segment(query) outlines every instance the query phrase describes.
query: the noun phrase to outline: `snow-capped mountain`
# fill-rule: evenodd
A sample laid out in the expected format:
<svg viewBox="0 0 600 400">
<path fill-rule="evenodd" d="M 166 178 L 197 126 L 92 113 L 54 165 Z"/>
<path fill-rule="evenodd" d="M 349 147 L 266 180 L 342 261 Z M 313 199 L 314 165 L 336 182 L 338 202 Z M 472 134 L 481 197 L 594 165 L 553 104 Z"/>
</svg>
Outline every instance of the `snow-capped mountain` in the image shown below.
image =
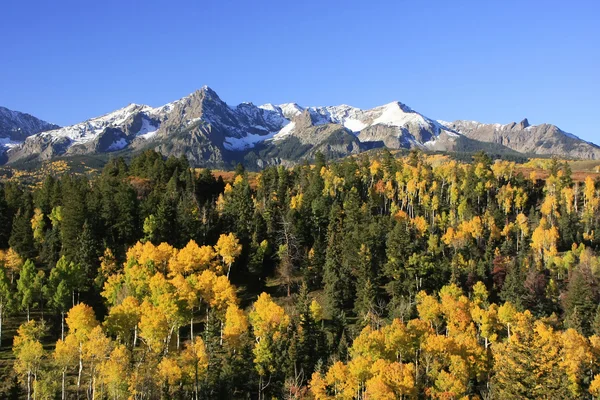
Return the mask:
<svg viewBox="0 0 600 400">
<path fill-rule="evenodd" d="M 11 110 L 4 107 L 0 107 L 0 154 L 8 149 L 19 145 L 28 137 L 37 133 L 58 128 L 58 126 L 39 119 L 29 114 Z"/>
<path fill-rule="evenodd" d="M 37 133 L 28 137 L 22 144 L 14 145 L 7 153 L 9 162 L 25 159 L 47 159 L 57 156 L 135 151 L 150 147 L 166 155 L 186 156 L 193 165 L 226 166 L 239 161 L 261 166 L 267 163 L 291 163 L 304 158 L 311 158 L 318 150 L 331 157 L 342 156 L 375 147 L 386 147 L 395 149 L 417 147 L 427 149 L 447 151 L 476 148 L 481 141 L 491 142 L 495 150 L 529 151 L 529 147 L 524 148 L 512 146 L 517 140 L 508 135 L 499 140 L 497 132 L 531 132 L 532 127 L 515 124 L 491 128 L 487 125 L 460 121 L 450 123 L 431 119 L 399 102 L 393 102 L 367 110 L 346 105 L 319 107 L 303 107 L 295 103 L 255 105 L 251 103 L 242 103 L 236 106 L 227 105 L 210 87 L 205 87 L 183 98 L 159 107 L 132 104 L 108 114 L 70 126 Z M 583 157 L 600 158 L 594 151 L 577 151 Z M 595 146 L 577 139 L 565 136 L 576 142 L 573 146 Z"/>
</svg>

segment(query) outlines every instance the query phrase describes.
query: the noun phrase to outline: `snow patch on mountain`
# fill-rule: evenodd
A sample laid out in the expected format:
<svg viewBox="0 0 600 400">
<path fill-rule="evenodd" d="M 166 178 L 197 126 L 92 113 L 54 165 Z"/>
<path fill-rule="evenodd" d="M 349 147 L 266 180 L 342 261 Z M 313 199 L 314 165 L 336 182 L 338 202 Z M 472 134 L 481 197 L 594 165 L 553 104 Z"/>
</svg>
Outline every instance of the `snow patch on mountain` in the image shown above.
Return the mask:
<svg viewBox="0 0 600 400">
<path fill-rule="evenodd" d="M 0 147 L 5 147 L 3 148 L 9 149 L 17 146 L 21 144 L 22 144 L 22 142 L 13 140 L 7 137 L 4 137 L 0 138 Z"/>
<path fill-rule="evenodd" d="M 127 139 L 121 138 L 112 143 L 107 149 L 107 151 L 115 151 L 120 150 L 126 147 L 128 144 L 126 140 Z"/>
<path fill-rule="evenodd" d="M 272 138 L 275 136 L 276 132 L 274 132 L 264 135 L 253 134 L 249 133 L 245 136 L 240 138 L 230 137 L 225 138 L 223 145 L 227 150 L 234 151 L 239 151 L 248 149 L 253 148 L 256 144 Z"/>
<path fill-rule="evenodd" d="M 294 130 L 295 126 L 295 121 L 294 123 L 293 121 L 289 123 L 277 133 L 274 135 L 273 140 L 279 140 L 283 139 L 291 134 Z"/>
<path fill-rule="evenodd" d="M 136 135 L 136 136 L 147 140 L 150 139 L 155 136 L 161 124 L 153 125 L 148 119 L 144 118 L 143 118 L 142 122 L 142 126 Z"/>
<path fill-rule="evenodd" d="M 373 121 L 373 125 L 380 124 L 391 126 L 404 126 L 408 124 L 417 124 L 423 127 L 428 126 L 427 122 L 423 116 L 413 111 L 409 108 L 405 106 L 403 107 L 399 102 L 395 102 L 384 105 L 380 116 Z"/>
<path fill-rule="evenodd" d="M 75 144 L 81 144 L 89 142 L 97 138 L 106 128 L 113 127 L 117 127 L 122 124 L 132 115 L 136 112 L 152 111 L 152 107 L 134 104 L 131 104 L 123 108 L 96 118 L 93 118 L 81 123 L 66 127 L 50 131 L 40 133 L 39 136 L 44 137 L 49 137 L 51 141 L 55 142 L 63 138 L 68 138 Z"/>
</svg>

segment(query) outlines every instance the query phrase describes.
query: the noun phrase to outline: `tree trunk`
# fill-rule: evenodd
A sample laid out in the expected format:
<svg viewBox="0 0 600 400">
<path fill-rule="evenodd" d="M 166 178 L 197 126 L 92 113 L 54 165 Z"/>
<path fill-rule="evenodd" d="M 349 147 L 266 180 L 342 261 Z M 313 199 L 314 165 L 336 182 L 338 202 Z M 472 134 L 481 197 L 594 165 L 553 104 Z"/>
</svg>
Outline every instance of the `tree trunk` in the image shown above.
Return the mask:
<svg viewBox="0 0 600 400">
<path fill-rule="evenodd" d="M 27 322 L 30 322 L 30 308 L 28 304 L 27 307 Z"/>
<path fill-rule="evenodd" d="M 1 348 L 2 338 L 2 332 L 3 314 L 3 307 L 0 306 L 0 346 Z"/>
<path fill-rule="evenodd" d="M 223 344 L 223 321 L 221 321 L 220 324 L 220 346 L 224 345 Z"/>
<path fill-rule="evenodd" d="M 258 396 L 258 400 L 261 400 L 262 392 L 262 376 L 263 375 L 259 376 L 259 381 Z"/>
<path fill-rule="evenodd" d="M 194 321 L 193 318 L 193 314 L 190 321 L 190 339 L 192 344 L 194 344 L 194 336 L 193 325 Z"/>
<path fill-rule="evenodd" d="M 61 340 L 65 341 L 64 340 L 64 311 L 65 310 L 61 311 Z"/>
<path fill-rule="evenodd" d="M 62 389 L 61 396 L 61 400 L 65 400 L 66 398 L 65 387 L 66 373 L 65 369 L 63 369 L 62 374 L 62 386 L 61 384 Z"/>
<path fill-rule="evenodd" d="M 28 371 L 27 374 L 27 399 L 30 400 L 31 400 L 31 371 Z"/>
<path fill-rule="evenodd" d="M 195 400 L 199 400 L 199 388 L 198 369 L 198 364 L 196 361 L 195 366 Z"/>
<path fill-rule="evenodd" d="M 82 374 L 83 366 L 81 351 L 81 344 L 80 346 L 80 350 L 79 365 L 77 383 L 77 399 L 79 399 L 80 392 L 81 378 Z"/>
</svg>

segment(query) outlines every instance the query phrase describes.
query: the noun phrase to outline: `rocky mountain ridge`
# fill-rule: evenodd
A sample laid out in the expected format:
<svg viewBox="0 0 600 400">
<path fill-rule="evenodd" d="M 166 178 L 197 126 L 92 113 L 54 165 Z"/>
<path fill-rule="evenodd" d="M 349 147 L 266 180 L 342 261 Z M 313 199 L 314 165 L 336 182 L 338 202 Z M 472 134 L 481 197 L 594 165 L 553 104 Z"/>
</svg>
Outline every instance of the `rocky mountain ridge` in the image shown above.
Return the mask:
<svg viewBox="0 0 600 400">
<path fill-rule="evenodd" d="M 268 164 L 292 164 L 302 159 L 312 158 L 318 150 L 331 157 L 339 157 L 376 147 L 398 149 L 415 147 L 434 150 L 451 151 L 491 147 L 500 151 L 506 151 L 600 159 L 600 147 L 584 141 L 551 125 L 530 126 L 526 119 L 518 124 L 484 124 L 468 121 L 445 122 L 433 120 L 399 102 L 393 102 L 367 110 L 346 105 L 319 107 L 302 107 L 295 103 L 255 105 L 251 103 L 242 103 L 236 106 L 227 105 L 210 87 L 205 87 L 181 99 L 155 108 L 145 105 L 132 104 L 108 114 L 66 127 L 59 128 L 40 121 L 39 126 L 23 123 L 23 135 L 17 136 L 10 146 L 4 148 L 6 161 L 10 163 L 26 160 L 46 160 L 60 156 L 132 152 L 152 147 L 165 155 L 186 156 L 192 164 L 200 166 L 222 166 L 241 161 L 261 167 Z M 7 135 L 5 126 L 18 126 L 19 122 L 16 118 L 12 124 L 0 125 L 0 138 Z"/>
</svg>

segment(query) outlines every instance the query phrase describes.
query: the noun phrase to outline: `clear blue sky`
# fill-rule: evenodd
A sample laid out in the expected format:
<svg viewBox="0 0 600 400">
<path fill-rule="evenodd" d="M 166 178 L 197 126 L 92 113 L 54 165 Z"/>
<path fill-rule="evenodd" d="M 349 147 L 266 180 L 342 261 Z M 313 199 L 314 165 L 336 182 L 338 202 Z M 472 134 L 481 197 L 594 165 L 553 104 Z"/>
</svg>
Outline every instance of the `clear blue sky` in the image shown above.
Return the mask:
<svg viewBox="0 0 600 400">
<path fill-rule="evenodd" d="M 0 8 L 2 46 L 0 62 L 0 105 L 26 112 L 64 126 L 117 109 L 132 102 L 157 106 L 177 99 L 207 84 L 231 105 L 250 100 L 256 104 L 294 101 L 302 105 L 334 105 L 343 103 L 366 108 L 398 100 L 434 119 L 465 119 L 506 123 L 528 117 L 531 123 L 549 122 L 599 144 L 600 88 L 600 1 L 466 1 L 353 1 L 144 1 L 22 1 L 5 1 Z"/>
</svg>

